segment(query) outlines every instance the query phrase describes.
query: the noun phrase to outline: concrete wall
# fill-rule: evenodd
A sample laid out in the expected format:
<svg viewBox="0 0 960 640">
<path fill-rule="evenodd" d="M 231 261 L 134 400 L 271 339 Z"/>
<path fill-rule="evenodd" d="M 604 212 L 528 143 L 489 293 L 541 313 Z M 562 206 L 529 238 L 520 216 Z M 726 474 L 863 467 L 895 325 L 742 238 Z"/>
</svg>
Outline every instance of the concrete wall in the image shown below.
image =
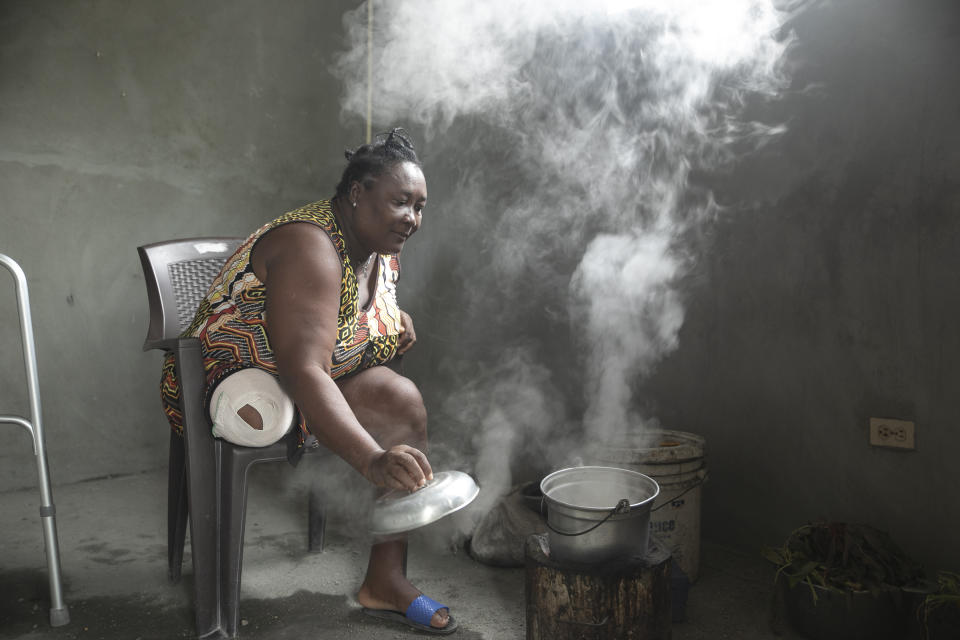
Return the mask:
<svg viewBox="0 0 960 640">
<path fill-rule="evenodd" d="M 688 311 L 679 347 L 638 391 L 666 426 L 706 436 L 711 479 L 704 493 L 703 536 L 750 550 L 779 542 L 792 528 L 814 518 L 866 521 L 889 531 L 907 550 L 933 567 L 960 567 L 952 533 L 960 527 L 960 507 L 952 495 L 960 473 L 952 458 L 960 448 L 954 392 L 960 382 L 960 340 L 954 325 L 960 306 L 957 286 L 960 147 L 960 11 L 954 1 L 857 0 L 816 6 L 797 21 L 795 88 L 775 108 L 791 129 L 777 144 L 712 183 L 720 201 L 733 205 L 700 239 L 700 263 L 683 285 Z M 20 261 L 30 279 L 52 474 L 57 483 L 164 466 L 166 435 L 157 397 L 159 354 L 139 351 L 146 328 L 146 304 L 135 246 L 163 238 L 210 234 L 242 235 L 275 213 L 330 193 L 341 165 L 339 151 L 362 138 L 362 122 L 339 120 L 339 84 L 326 69 L 341 40 L 340 16 L 354 3 L 285 2 L 281 5 L 248 1 L 210 3 L 6 2 L 0 16 L 0 250 Z M 483 161 L 465 127 L 423 142 L 431 195 L 430 215 L 405 264 L 406 299 L 424 343 L 408 365 L 433 407 L 441 405 L 455 376 L 432 365 L 465 338 L 447 326 L 464 285 L 453 266 L 482 224 L 459 214 L 451 198 L 461 162 Z M 26 412 L 12 310 L 0 308 L 0 363 L 0 410 Z M 0 433 L 0 491 L 35 483 L 26 437 L 11 428 Z M 869 447 L 866 422 L 871 415 L 917 421 L 917 451 L 904 453 Z M 486 338 L 480 317 L 467 338 L 479 350 Z M 440 422 L 434 432 L 467 448 L 469 435 L 448 433 Z M 561 361 L 563 353 L 546 341 L 539 348 Z M 0 296 L 12 300 L 12 287 L 0 282 Z M 511 300 L 493 300 L 490 309 L 506 308 Z M 558 386 L 572 385 L 558 367 Z"/>
<path fill-rule="evenodd" d="M 664 423 L 706 435 L 712 472 L 704 503 L 704 535 L 737 544 L 778 542 L 794 527 L 816 518 L 867 522 L 889 531 L 901 545 L 931 566 L 960 567 L 960 552 L 954 543 L 960 509 L 954 493 L 960 481 L 957 389 L 960 382 L 957 318 L 960 306 L 956 275 L 960 269 L 960 77 L 953 66 L 960 55 L 960 5 L 954 2 L 862 1 L 823 6 L 798 19 L 795 90 L 777 109 L 789 118 L 790 131 L 776 147 L 744 164 L 717 189 L 721 201 L 746 203 L 717 221 L 710 248 L 689 288 L 690 314 L 681 335 L 681 349 L 662 367 L 649 392 L 657 399 Z M 916 451 L 904 452 L 868 446 L 868 420 L 872 416 L 916 421 Z"/>
<path fill-rule="evenodd" d="M 31 288 L 44 416 L 55 483 L 164 466 L 167 435 L 158 402 L 160 352 L 141 352 L 146 330 L 146 300 L 136 246 L 164 239 L 205 235 L 245 235 L 266 220 L 294 206 L 328 195 L 339 177 L 343 148 L 363 140 L 363 122 L 340 123 L 337 81 L 327 72 L 327 60 L 341 44 L 339 24 L 351 2 L 283 2 L 284 11 L 264 2 L 5 2 L 0 13 L 0 250 L 17 260 L 26 272 Z M 5 305 L 0 314 L 0 408 L 26 416 L 27 403 L 13 311 Z M 0 434 L 0 487 L 31 486 L 36 480 L 25 435 L 5 427 Z M 1 299 L 13 302 L 13 288 L 5 273 L 0 278 Z"/>
</svg>

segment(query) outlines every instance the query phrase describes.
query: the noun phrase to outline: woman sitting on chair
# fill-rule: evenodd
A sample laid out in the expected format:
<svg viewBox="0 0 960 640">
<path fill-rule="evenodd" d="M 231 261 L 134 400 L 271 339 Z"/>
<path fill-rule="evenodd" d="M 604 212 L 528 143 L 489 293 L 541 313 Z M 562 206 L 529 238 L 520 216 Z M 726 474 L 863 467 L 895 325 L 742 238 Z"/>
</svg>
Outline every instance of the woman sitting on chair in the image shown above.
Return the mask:
<svg viewBox="0 0 960 640">
<path fill-rule="evenodd" d="M 410 348 L 416 339 L 411 317 L 397 307 L 398 258 L 406 240 L 419 229 L 428 193 L 423 173 L 411 140 L 398 128 L 351 152 L 333 198 L 306 205 L 283 215 L 255 231 L 227 261 L 184 335 L 200 338 L 207 375 L 207 401 L 215 435 L 244 446 L 264 446 L 275 442 L 296 424 L 301 447 L 315 439 L 349 463 L 377 488 L 416 490 L 434 477 L 426 455 L 426 410 L 415 384 L 384 365 Z M 375 542 L 371 550 L 367 572 L 356 598 L 369 614 L 393 618 L 424 630 L 450 634 L 456 626 L 446 607 L 422 595 L 404 576 L 405 539 Z M 172 358 L 168 358 L 164 371 L 165 410 L 174 429 L 182 428 Z"/>
</svg>

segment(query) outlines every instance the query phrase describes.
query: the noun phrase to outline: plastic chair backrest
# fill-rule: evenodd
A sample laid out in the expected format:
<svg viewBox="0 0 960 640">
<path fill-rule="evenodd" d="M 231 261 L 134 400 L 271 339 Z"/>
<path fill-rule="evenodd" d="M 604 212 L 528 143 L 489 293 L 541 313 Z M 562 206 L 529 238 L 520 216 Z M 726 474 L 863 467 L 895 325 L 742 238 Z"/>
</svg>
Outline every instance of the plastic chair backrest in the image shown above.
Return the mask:
<svg viewBox="0 0 960 640">
<path fill-rule="evenodd" d="M 143 346 L 144 350 L 169 348 L 172 343 L 191 323 L 199 304 L 227 258 L 232 255 L 243 239 L 234 237 L 200 237 L 154 243 L 138 247 L 146 283 L 150 313 L 148 333 Z"/>
</svg>

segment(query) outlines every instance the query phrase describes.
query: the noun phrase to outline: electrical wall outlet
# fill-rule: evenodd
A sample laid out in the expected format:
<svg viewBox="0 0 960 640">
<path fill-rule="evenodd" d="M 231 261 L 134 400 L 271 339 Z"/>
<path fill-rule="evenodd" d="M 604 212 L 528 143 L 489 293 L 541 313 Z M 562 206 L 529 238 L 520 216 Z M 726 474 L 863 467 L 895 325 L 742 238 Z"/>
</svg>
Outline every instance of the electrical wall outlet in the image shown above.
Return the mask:
<svg viewBox="0 0 960 640">
<path fill-rule="evenodd" d="M 870 418 L 869 439 L 870 444 L 875 446 L 915 450 L 915 426 L 914 422 L 892 419 Z"/>
</svg>

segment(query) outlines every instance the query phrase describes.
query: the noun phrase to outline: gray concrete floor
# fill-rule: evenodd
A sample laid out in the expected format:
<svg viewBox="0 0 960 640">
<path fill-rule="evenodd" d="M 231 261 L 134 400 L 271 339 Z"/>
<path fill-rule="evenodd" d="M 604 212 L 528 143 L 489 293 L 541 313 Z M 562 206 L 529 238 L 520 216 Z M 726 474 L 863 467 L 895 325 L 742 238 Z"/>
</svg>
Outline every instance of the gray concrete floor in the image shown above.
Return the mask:
<svg viewBox="0 0 960 640">
<path fill-rule="evenodd" d="M 156 470 L 131 476 L 100 479 L 55 488 L 61 557 L 71 624 L 53 630 L 47 623 L 49 596 L 38 514 L 38 491 L 33 488 L 0 493 L 0 638 L 57 639 L 150 639 L 192 637 L 189 541 L 182 582 L 170 585 L 166 577 L 166 470 Z M 353 597 L 365 567 L 366 542 L 348 525 L 352 518 L 332 514 L 324 553 L 306 551 L 306 491 L 300 471 L 276 464 L 277 470 L 255 469 L 249 498 L 241 606 L 242 638 L 390 639 L 416 637 L 411 631 L 364 617 Z M 461 628 L 454 638 L 500 640 L 525 638 L 523 570 L 487 567 L 474 561 L 453 541 L 458 524 L 453 517 L 412 535 L 408 574 L 422 591 L 449 605 Z M 757 554 L 744 554 L 703 542 L 700 580 L 690 589 L 686 620 L 673 626 L 674 640 L 763 639 L 793 640 L 798 637 L 785 628 L 778 636 L 771 626 L 772 571 Z"/>
</svg>

